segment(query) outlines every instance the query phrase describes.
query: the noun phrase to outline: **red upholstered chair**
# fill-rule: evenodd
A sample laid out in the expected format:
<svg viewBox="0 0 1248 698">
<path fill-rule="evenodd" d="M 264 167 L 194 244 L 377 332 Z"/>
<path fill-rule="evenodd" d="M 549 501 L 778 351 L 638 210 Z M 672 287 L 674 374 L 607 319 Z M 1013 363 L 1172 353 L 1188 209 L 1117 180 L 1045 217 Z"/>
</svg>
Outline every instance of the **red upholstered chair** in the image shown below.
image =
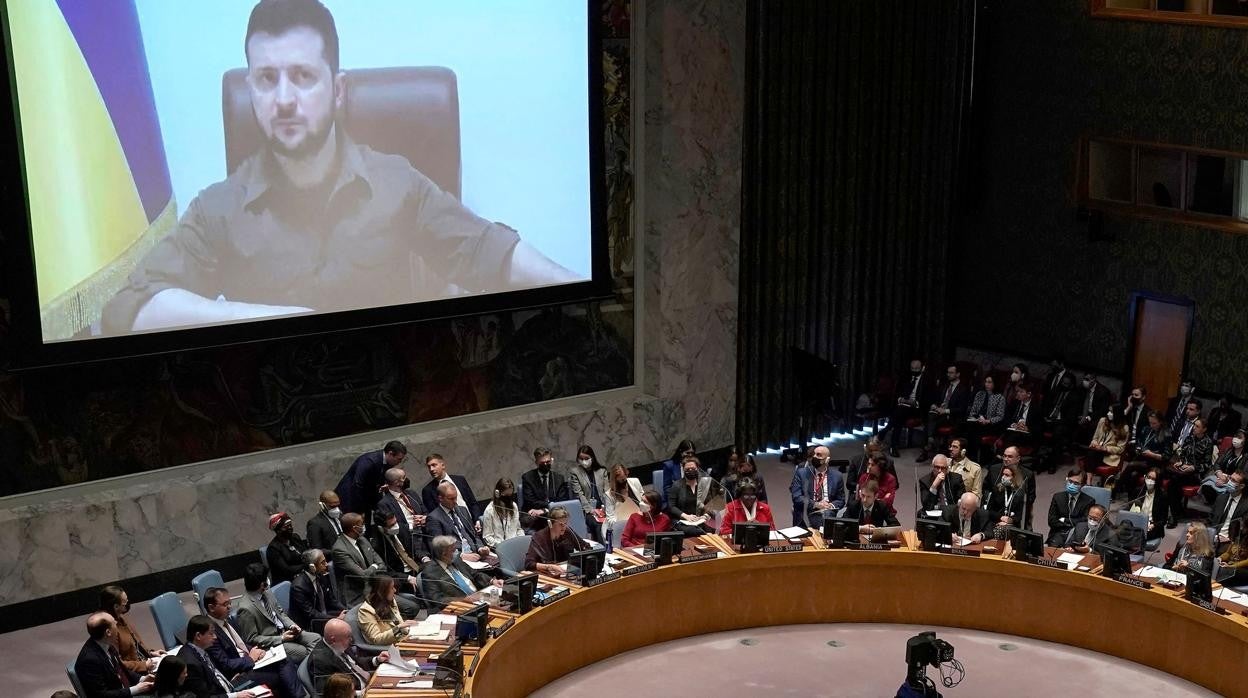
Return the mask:
<svg viewBox="0 0 1248 698">
<path fill-rule="evenodd" d="M 460 126 L 457 83 L 455 73 L 445 67 L 391 67 L 345 71 L 345 102 L 336 122 L 356 141 L 380 152 L 401 155 L 442 189 L 459 198 L 461 194 Z M 263 137 L 254 117 L 244 67 L 225 72 L 222 81 L 222 102 L 227 169 L 231 173 L 263 144 Z"/>
</svg>

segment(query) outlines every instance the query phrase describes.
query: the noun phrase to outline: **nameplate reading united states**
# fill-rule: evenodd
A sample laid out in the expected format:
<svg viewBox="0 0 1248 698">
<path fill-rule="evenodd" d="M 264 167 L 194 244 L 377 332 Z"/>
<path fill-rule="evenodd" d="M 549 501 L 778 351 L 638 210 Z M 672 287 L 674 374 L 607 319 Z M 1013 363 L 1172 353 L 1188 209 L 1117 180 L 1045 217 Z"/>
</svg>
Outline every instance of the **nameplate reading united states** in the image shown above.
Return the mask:
<svg viewBox="0 0 1248 698">
<path fill-rule="evenodd" d="M 592 587 L 621 578 L 621 574 L 617 572 L 598 576 L 590 579 L 582 585 L 587 588 Z"/>
<path fill-rule="evenodd" d="M 766 553 L 789 552 L 799 552 L 803 550 L 803 545 L 799 543 L 794 544 L 772 545 L 763 547 L 762 552 Z"/>
</svg>

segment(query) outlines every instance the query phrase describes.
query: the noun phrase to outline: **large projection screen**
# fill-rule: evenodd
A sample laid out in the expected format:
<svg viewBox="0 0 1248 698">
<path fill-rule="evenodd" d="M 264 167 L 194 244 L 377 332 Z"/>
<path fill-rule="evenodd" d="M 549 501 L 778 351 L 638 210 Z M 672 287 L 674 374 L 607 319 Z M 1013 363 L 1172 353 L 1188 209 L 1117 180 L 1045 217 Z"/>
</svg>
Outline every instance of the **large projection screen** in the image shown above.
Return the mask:
<svg viewBox="0 0 1248 698">
<path fill-rule="evenodd" d="M 607 287 L 601 213 L 601 108 L 593 3 L 577 0 L 99 0 L 7 0 L 4 13 L 15 150 L 29 254 L 17 256 L 11 294 L 28 353 L 62 359 L 83 353 L 57 345 L 98 345 L 84 353 L 104 356 L 191 347 L 587 298 Z M 21 322 L 21 305 L 37 314 L 38 323 Z"/>
</svg>

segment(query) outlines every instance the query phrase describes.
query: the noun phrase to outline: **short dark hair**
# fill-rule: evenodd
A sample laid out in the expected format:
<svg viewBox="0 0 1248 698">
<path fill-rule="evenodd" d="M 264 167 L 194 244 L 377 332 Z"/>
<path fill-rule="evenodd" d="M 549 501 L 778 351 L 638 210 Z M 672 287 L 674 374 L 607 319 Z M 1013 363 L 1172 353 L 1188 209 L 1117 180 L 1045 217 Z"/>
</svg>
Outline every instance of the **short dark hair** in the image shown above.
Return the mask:
<svg viewBox="0 0 1248 698">
<path fill-rule="evenodd" d="M 427 465 L 435 460 L 441 461 L 445 460 L 441 454 L 436 453 L 432 453 L 425 457 L 425 464 Z"/>
<path fill-rule="evenodd" d="M 260 590 L 267 579 L 268 575 L 268 568 L 262 563 L 257 562 L 248 564 L 244 569 L 243 579 L 244 581 L 244 586 L 247 591 L 252 592 Z"/>
<path fill-rule="evenodd" d="M 339 39 L 332 13 L 318 0 L 260 0 L 252 10 L 248 23 L 244 44 L 244 55 L 247 56 L 247 46 L 253 34 L 262 33 L 278 36 L 298 27 L 306 27 L 318 33 L 324 42 L 323 55 L 333 74 L 339 73 Z"/>
<path fill-rule="evenodd" d="M 212 621 L 208 615 L 198 614 L 191 617 L 188 621 L 186 631 L 186 642 L 192 642 L 195 636 L 210 630 L 212 627 Z"/>
<path fill-rule="evenodd" d="M 386 443 L 383 449 L 384 453 L 390 454 L 407 455 L 407 448 L 401 441 L 393 440 Z"/>
<path fill-rule="evenodd" d="M 210 605 L 215 606 L 217 605 L 217 598 L 222 594 L 226 594 L 228 597 L 228 590 L 223 587 L 211 587 L 204 593 L 204 604 L 205 608 Z"/>
<path fill-rule="evenodd" d="M 548 448 L 544 447 L 539 447 L 534 450 L 533 455 L 535 461 L 548 455 L 552 455 L 552 451 Z"/>
<path fill-rule="evenodd" d="M 1073 467 L 1066 472 L 1066 478 L 1077 477 L 1082 478 L 1083 472 L 1081 468 L 1077 467 Z"/>
<path fill-rule="evenodd" d="M 964 437 L 959 436 L 955 436 L 948 441 L 951 446 L 954 442 L 958 443 L 960 449 L 966 450 L 968 444 L 968 440 Z"/>
<path fill-rule="evenodd" d="M 1198 410 L 1203 410 L 1203 405 L 1202 401 L 1194 397 L 1187 400 L 1186 404 L 1190 405 L 1193 404 L 1197 406 Z"/>
</svg>

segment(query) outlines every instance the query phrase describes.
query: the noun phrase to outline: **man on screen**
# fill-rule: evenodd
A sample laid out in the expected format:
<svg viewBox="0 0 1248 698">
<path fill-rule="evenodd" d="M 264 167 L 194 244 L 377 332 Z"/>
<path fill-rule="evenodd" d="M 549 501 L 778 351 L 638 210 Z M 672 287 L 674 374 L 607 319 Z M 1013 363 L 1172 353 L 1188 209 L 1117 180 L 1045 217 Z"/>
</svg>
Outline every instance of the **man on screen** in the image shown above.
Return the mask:
<svg viewBox="0 0 1248 698">
<path fill-rule="evenodd" d="M 147 254 L 125 285 L 105 307 L 103 319 L 105 334 L 407 303 L 459 291 L 488 292 L 573 281 L 579 278 L 522 240 L 513 229 L 478 217 L 399 156 L 379 153 L 352 141 L 334 121 L 345 100 L 345 77 L 339 70 L 339 41 L 333 17 L 318 0 L 260 0 L 251 13 L 244 41 L 252 108 L 267 145 L 223 181 L 208 187 L 191 202 L 175 230 Z"/>
</svg>

